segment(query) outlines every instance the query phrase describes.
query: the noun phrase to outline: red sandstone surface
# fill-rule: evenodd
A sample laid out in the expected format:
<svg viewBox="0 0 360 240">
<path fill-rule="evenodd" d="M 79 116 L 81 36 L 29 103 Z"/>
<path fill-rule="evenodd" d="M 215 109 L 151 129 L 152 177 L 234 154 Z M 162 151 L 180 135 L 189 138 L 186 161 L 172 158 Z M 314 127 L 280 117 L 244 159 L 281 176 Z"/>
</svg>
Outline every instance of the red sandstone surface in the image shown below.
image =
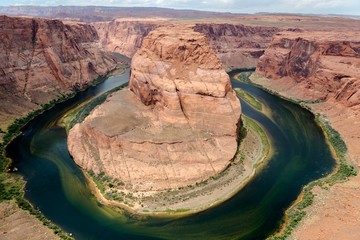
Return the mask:
<svg viewBox="0 0 360 240">
<path fill-rule="evenodd" d="M 129 88 L 115 93 L 89 115 L 83 123 L 77 125 L 70 131 L 68 139 L 69 150 L 77 163 L 84 169 L 98 173 L 102 172 L 125 183 L 125 188 L 132 191 L 147 191 L 181 187 L 201 181 L 219 173 L 225 169 L 233 158 L 237 148 L 237 135 L 240 116 L 240 103 L 233 90 L 228 76 L 207 41 L 204 35 L 193 31 L 190 27 L 168 26 L 155 29 L 144 39 L 141 49 L 137 51 L 132 60 Z"/>
<path fill-rule="evenodd" d="M 284 15 L 251 15 L 241 17 L 222 19 L 190 20 L 185 23 L 190 23 L 202 32 L 209 36 L 210 44 L 226 67 L 254 66 L 261 52 L 267 49 L 259 64 L 258 73 L 271 78 L 272 81 L 258 79 L 258 83 L 283 95 L 293 98 L 306 100 L 309 107 L 315 112 L 325 115 L 335 129 L 341 133 L 349 148 L 349 159 L 359 166 L 360 153 L 359 144 L 359 72 L 358 52 L 359 36 L 359 21 L 350 18 Z M 96 74 L 112 68 L 113 62 L 105 55 L 99 52 L 96 42 L 101 40 L 103 46 L 121 53 L 132 55 L 141 44 L 143 37 L 154 27 L 152 22 L 145 29 L 140 22 L 133 25 L 115 20 L 113 22 L 94 24 L 101 39 L 99 39 L 93 28 L 82 24 L 64 24 L 59 21 L 34 19 L 12 18 L 1 16 L 0 21 L 0 49 L 2 58 L 0 64 L 0 87 L 1 105 L 0 122 L 3 129 L 15 118 L 62 94 L 75 86 L 92 80 L 85 76 L 95 76 L 87 64 L 91 63 L 96 68 Z M 293 235 L 294 239 L 359 239 L 359 209 L 358 205 L 360 176 L 358 176 L 345 183 L 338 184 L 328 190 L 316 189 L 315 205 L 309 208 L 307 217 Z M 246 26 L 275 27 L 279 30 L 291 30 L 274 35 L 266 34 L 250 31 L 243 34 L 236 29 L 250 29 Z M 82 16 L 76 20 L 92 19 L 97 21 L 112 20 L 100 12 L 98 16 L 88 18 L 86 10 L 82 9 Z M 60 19 L 77 17 L 64 14 Z M 229 59 L 233 59 L 235 63 L 228 63 Z M 121 42 L 117 42 L 116 38 L 122 38 Z M 126 26 L 131 30 L 126 33 Z M 48 78 L 41 79 L 42 74 Z M 236 61 L 240 57 L 244 61 Z M 275 28 L 274 34 L 278 32 Z"/>
<path fill-rule="evenodd" d="M 98 35 L 93 27 L 83 24 L 65 24 L 61 21 L 0 16 L 0 95 L 1 99 L 0 112 L 0 127 L 4 129 L 16 118 L 38 108 L 43 104 L 59 97 L 77 88 L 83 87 L 96 78 L 104 75 L 110 70 L 115 68 L 116 62 L 112 56 L 101 51 L 98 44 Z"/>
<path fill-rule="evenodd" d="M 253 77 L 253 81 L 284 96 L 302 101 L 316 114 L 322 114 L 341 135 L 348 147 L 347 161 L 356 166 L 360 166 L 360 123 L 359 119 L 360 109 L 360 28 L 350 32 L 346 29 L 334 31 L 293 31 L 281 32 L 274 37 L 270 46 L 260 59 L 256 72 L 259 76 Z M 328 190 L 318 188 L 314 189 L 315 197 L 314 204 L 307 209 L 307 216 L 293 234 L 293 239 L 356 239 L 360 237 L 360 220 L 359 203 L 360 177 L 359 175 L 346 182 L 337 184 Z M 267 79 L 259 77 L 264 75 Z"/>
</svg>

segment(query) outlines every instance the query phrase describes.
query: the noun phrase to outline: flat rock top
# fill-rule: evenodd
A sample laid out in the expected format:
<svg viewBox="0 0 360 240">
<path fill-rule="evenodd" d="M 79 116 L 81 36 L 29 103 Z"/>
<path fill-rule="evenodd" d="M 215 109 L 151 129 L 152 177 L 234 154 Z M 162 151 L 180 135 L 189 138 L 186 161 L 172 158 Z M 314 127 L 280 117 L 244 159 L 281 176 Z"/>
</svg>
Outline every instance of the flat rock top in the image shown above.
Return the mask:
<svg viewBox="0 0 360 240">
<path fill-rule="evenodd" d="M 100 106 L 91 114 L 91 118 L 89 118 L 89 125 L 94 128 L 100 131 L 108 137 L 120 136 L 132 142 L 146 142 L 150 141 L 156 143 L 173 143 L 181 141 L 192 141 L 195 139 L 206 139 L 212 137 L 209 132 L 193 129 L 188 126 L 178 126 L 174 124 L 166 124 L 158 122 L 157 114 L 152 107 L 141 104 L 134 94 L 128 89 L 124 89 L 113 94 Z"/>
<path fill-rule="evenodd" d="M 341 30 L 335 31 L 326 31 L 328 32 L 320 31 L 305 31 L 301 32 L 293 31 L 285 31 L 278 33 L 276 37 L 278 38 L 282 38 L 295 39 L 302 38 L 310 41 L 319 42 L 323 41 L 325 42 L 336 41 L 341 42 L 339 41 L 354 42 L 359 42 L 360 36 L 360 29 L 356 30 L 358 31 Z"/>
</svg>

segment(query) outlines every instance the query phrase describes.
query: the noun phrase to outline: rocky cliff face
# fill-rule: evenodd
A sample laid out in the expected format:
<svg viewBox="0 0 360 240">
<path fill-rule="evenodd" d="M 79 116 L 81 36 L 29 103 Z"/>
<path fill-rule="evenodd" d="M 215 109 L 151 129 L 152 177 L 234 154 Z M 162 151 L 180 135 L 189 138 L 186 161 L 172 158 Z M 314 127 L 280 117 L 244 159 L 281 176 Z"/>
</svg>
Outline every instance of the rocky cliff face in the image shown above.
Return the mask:
<svg viewBox="0 0 360 240">
<path fill-rule="evenodd" d="M 208 44 L 205 36 L 195 32 L 190 28 L 166 26 L 153 31 L 145 38 L 141 48 L 132 58 L 131 75 L 129 88 L 115 93 L 89 115 L 84 122 L 75 126 L 69 133 L 68 142 L 70 152 L 77 163 L 84 169 L 104 174 L 125 183 L 125 188 L 132 191 L 147 191 L 181 187 L 201 181 L 221 172 L 227 167 L 236 152 L 238 127 L 241 112 L 240 105 L 229 79 L 220 62 Z"/>
<path fill-rule="evenodd" d="M 263 55 L 264 51 L 269 45 L 274 34 L 280 31 L 278 27 L 261 27 L 247 26 L 239 24 L 196 24 L 194 28 L 195 30 L 204 34 L 208 37 L 211 47 L 215 52 L 225 68 L 229 68 L 233 67 L 238 68 L 255 68 L 259 57 Z"/>
<path fill-rule="evenodd" d="M 195 31 L 202 33 L 207 36 L 211 46 L 222 63 L 226 70 L 232 67 L 243 68 L 255 68 L 258 60 L 270 43 L 273 35 L 281 30 L 275 27 L 260 27 L 246 26 L 239 24 L 226 24 L 202 23 L 192 25 Z M 140 48 L 143 38 L 152 30 L 158 27 L 171 24 L 163 19 L 149 20 L 140 19 L 136 20 L 119 19 L 109 22 L 93 23 L 100 36 L 101 42 L 105 49 L 123 54 L 129 57 L 133 56 L 136 50 Z"/>
<path fill-rule="evenodd" d="M 360 112 L 360 30 L 350 32 L 337 30 L 329 32 L 314 31 L 294 32 L 283 32 L 275 36 L 269 48 L 266 50 L 264 55 L 260 58 L 256 73 L 271 79 L 271 81 L 258 78 L 253 78 L 256 82 L 268 88 L 288 97 L 301 100 L 310 108 L 315 112 L 320 114 L 330 121 L 332 125 L 341 135 L 344 139 L 348 147 L 349 153 L 349 158 L 355 161 L 360 161 L 360 149 L 359 145 L 360 137 L 360 123 L 358 120 Z"/>
<path fill-rule="evenodd" d="M 295 93 L 299 98 L 307 100 L 333 100 L 349 107 L 355 106 L 360 104 L 360 50 L 359 33 L 329 32 L 283 32 L 274 38 L 269 48 L 265 51 L 265 55 L 260 60 L 256 72 L 266 77 L 276 80 L 285 80 L 287 85 L 296 85 Z"/>
<path fill-rule="evenodd" d="M 94 26 L 99 35 L 100 41 L 102 45 L 106 50 L 119 53 L 127 56 L 131 58 L 140 47 L 144 37 L 152 30 L 153 30 L 161 24 L 157 21 L 143 20 L 134 20 L 118 19 L 110 22 L 103 22 L 93 23 Z"/>
<path fill-rule="evenodd" d="M 59 97 L 70 91 L 84 86 L 99 76 L 103 75 L 116 66 L 116 62 L 111 56 L 100 51 L 98 43 L 98 36 L 94 28 L 88 25 L 76 24 L 65 24 L 61 21 L 53 20 L 22 18 L 15 18 L 4 16 L 0 16 L 0 95 L 1 99 L 0 112 L 0 127 L 4 127 L 17 117 L 37 108 L 42 104 Z"/>
<path fill-rule="evenodd" d="M 256 72 L 260 75 L 265 76 L 271 80 L 254 76 L 252 80 L 265 87 L 288 97 L 306 101 L 303 103 L 324 120 L 330 122 L 332 127 L 338 131 L 348 147 L 346 159 L 354 165 L 360 168 L 360 41 L 360 35 L 359 22 L 355 29 L 348 28 L 327 30 L 328 32 L 321 31 L 283 32 L 275 37 L 271 45 L 260 59 Z M 307 208 L 307 217 L 294 233 L 293 239 L 313 239 L 315 235 L 320 239 L 347 239 L 356 238 L 360 235 L 357 230 L 359 226 L 359 221 L 353 219 L 359 219 L 360 214 L 356 205 L 359 201 L 360 175 L 355 176 L 344 183 L 334 185 L 325 190 L 319 187 L 313 190 L 315 196 L 313 205 Z"/>
</svg>

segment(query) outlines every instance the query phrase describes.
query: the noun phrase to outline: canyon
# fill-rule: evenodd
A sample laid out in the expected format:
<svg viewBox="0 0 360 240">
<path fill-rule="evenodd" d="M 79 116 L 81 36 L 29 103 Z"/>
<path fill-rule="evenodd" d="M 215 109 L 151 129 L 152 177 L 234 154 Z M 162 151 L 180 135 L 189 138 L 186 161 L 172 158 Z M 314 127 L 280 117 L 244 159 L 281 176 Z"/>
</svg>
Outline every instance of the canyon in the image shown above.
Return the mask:
<svg viewBox="0 0 360 240">
<path fill-rule="evenodd" d="M 259 61 L 256 71 L 258 75 L 265 77 L 272 80 L 260 79 L 254 78 L 256 82 L 287 97 L 302 102 L 315 112 L 325 116 L 340 133 L 344 137 L 349 150 L 349 156 L 356 164 L 360 159 L 360 149 L 357 143 L 360 135 L 357 118 L 360 111 L 360 44 L 358 40 L 360 37 L 360 30 L 349 33 L 340 31 L 334 32 L 311 31 L 301 32 L 295 32 L 285 31 L 278 34 L 274 37 L 271 44 Z"/>
<path fill-rule="evenodd" d="M 104 174 L 125 184 L 119 188 L 135 192 L 140 191 L 144 192 L 171 189 L 182 187 L 200 182 L 222 172 L 230 163 L 236 153 L 241 110 L 239 101 L 231 86 L 229 78 L 207 41 L 204 35 L 182 26 L 167 26 L 158 28 L 145 37 L 141 47 L 132 58 L 129 88 L 115 93 L 89 115 L 83 123 L 75 125 L 69 132 L 68 140 L 69 150 L 74 159 L 82 168 L 97 174 Z"/>
<path fill-rule="evenodd" d="M 267 26 L 246 26 L 242 24 L 212 23 L 199 23 L 191 24 L 177 20 L 160 18 L 148 18 L 144 19 L 138 18 L 121 18 L 106 22 L 95 22 L 93 24 L 99 34 L 100 41 L 104 49 L 122 54 L 131 57 L 135 54 L 136 50 L 140 48 L 143 38 L 152 30 L 158 27 L 167 25 L 178 24 L 187 25 L 196 31 L 205 34 L 210 43 L 210 45 L 222 63 L 225 69 L 238 68 L 256 68 L 257 61 L 269 44 L 273 35 L 281 30 L 280 28 Z"/>
<path fill-rule="evenodd" d="M 256 75 L 252 77 L 252 81 L 276 93 L 299 102 L 318 115 L 322 121 L 328 122 L 338 131 L 345 142 L 347 147 L 346 159 L 353 166 L 360 167 L 360 123 L 359 119 L 360 109 L 360 28 L 350 32 L 346 30 L 330 31 L 286 31 L 276 34 L 269 47 L 259 61 L 256 71 Z M 314 204 L 307 209 L 308 215 L 293 235 L 294 239 L 353 239 L 359 236 L 358 226 L 360 225 L 359 216 L 359 199 L 358 192 L 360 188 L 360 178 L 358 174 L 347 182 L 330 186 L 328 190 L 318 187 L 314 189 L 315 198 Z"/>
<path fill-rule="evenodd" d="M 193 100 L 198 98 L 203 100 L 213 96 L 217 101 L 234 95 L 226 83 L 224 72 L 220 73 L 220 62 L 209 53 L 215 68 L 223 82 L 215 87 L 213 83 L 205 83 L 210 87 L 204 92 L 188 92 L 187 85 L 180 85 L 176 92 L 183 101 L 177 100 L 169 93 L 172 85 L 168 82 L 165 88 L 160 88 L 157 81 L 164 80 L 155 78 L 154 82 L 148 81 L 160 72 L 165 79 L 175 80 L 171 72 L 181 73 L 177 60 L 171 59 L 166 63 L 148 61 L 149 56 L 162 59 L 163 50 L 155 49 L 149 51 L 142 49 L 138 55 L 134 55 L 143 43 L 150 49 L 155 43 L 151 38 L 144 40 L 152 30 L 161 32 L 164 26 L 182 25 L 206 36 L 209 45 L 208 52 L 213 51 L 226 69 L 237 68 L 257 68 L 252 81 L 276 93 L 299 102 L 329 122 L 342 136 L 348 147 L 347 159 L 355 166 L 360 166 L 360 130 L 358 118 L 360 107 L 359 20 L 332 17 L 280 16 L 235 16 L 225 19 L 178 20 L 158 18 L 160 14 L 154 14 L 151 19 L 140 18 L 135 13 L 134 18 L 122 18 L 100 15 L 88 18 L 85 13 L 77 19 L 75 15 L 51 13 L 60 19 L 92 22 L 89 24 L 41 19 L 0 16 L 0 99 L 0 128 L 4 131 L 16 119 L 52 100 L 88 85 L 91 81 L 115 68 L 118 60 L 111 54 L 104 51 L 117 52 L 133 58 L 139 67 L 133 66 L 130 87 L 134 92 L 126 91 L 112 94 L 105 104 L 95 110 L 85 122 L 71 130 L 70 142 L 70 150 L 80 166 L 98 173 L 104 172 L 115 179 L 117 175 L 128 176 L 120 180 L 130 189 L 143 190 L 177 187 L 199 181 L 222 171 L 227 165 L 236 148 L 236 124 L 219 125 L 220 120 L 216 119 L 197 132 L 198 139 L 192 138 L 194 127 L 203 126 L 192 108 L 199 110 Z M 358 230 L 359 222 L 358 191 L 360 187 L 359 175 L 344 183 L 329 186 L 329 190 L 316 187 L 314 205 L 307 209 L 307 216 L 294 233 L 294 239 L 342 239 L 359 236 Z M 147 185 L 143 186 L 141 178 L 149 173 L 137 169 L 137 165 L 132 166 L 140 177 L 133 179 L 124 166 L 119 166 L 119 170 L 109 169 L 103 166 L 114 166 L 113 160 L 124 153 L 118 149 L 125 148 L 136 158 L 145 157 L 166 159 L 170 153 L 165 154 L 165 149 L 171 148 L 174 159 L 179 159 L 179 149 L 193 149 L 187 155 L 197 152 L 200 160 L 194 168 L 204 169 L 201 173 L 185 170 L 173 170 L 167 167 L 164 159 L 161 172 L 158 165 L 153 165 L 151 174 L 159 174 L 159 178 Z M 133 123 L 127 127 L 115 121 L 104 120 L 104 114 Z M 186 127 L 173 130 L 168 124 L 174 122 Z M 132 130 L 127 142 L 117 137 Z M 200 71 L 191 71 L 203 80 L 207 75 Z M 179 57 L 190 53 L 179 49 Z M 227 115 L 232 111 L 224 108 L 221 113 Z M 217 130 L 225 131 L 225 136 L 220 136 Z M 122 101 L 127 101 L 132 105 L 125 106 Z M 95 145 L 99 145 L 100 151 L 94 150 Z M 149 153 L 142 153 L 144 148 L 149 149 Z M 140 117 L 148 117 L 146 121 L 139 120 Z M 166 70 L 169 64 L 174 71 Z M 188 30 L 182 30 L 178 32 L 186 34 Z M 191 100 L 190 94 L 198 95 Z M 79 152 L 77 143 L 82 145 Z M 98 159 L 106 159 L 101 164 Z M 121 116 L 120 111 L 128 114 Z M 220 128 L 214 130 L 214 124 Z M 34 15 L 43 14 L 35 11 Z M 222 149 L 220 153 L 213 150 Z M 183 165 L 180 161 L 178 169 Z M 183 181 L 185 175 L 190 176 Z M 177 48 L 171 45 L 169 49 Z M 235 111 L 237 116 L 241 111 Z"/>
<path fill-rule="evenodd" d="M 0 16 L 0 89 L 1 102 L 0 109 L 0 127 L 4 132 L 13 120 L 38 108 L 43 104 L 89 85 L 91 81 L 106 74 L 117 66 L 117 62 L 114 56 L 100 50 L 98 35 L 95 29 L 91 26 L 83 24 L 69 23 L 65 24 L 58 20 L 35 19 Z"/>
</svg>

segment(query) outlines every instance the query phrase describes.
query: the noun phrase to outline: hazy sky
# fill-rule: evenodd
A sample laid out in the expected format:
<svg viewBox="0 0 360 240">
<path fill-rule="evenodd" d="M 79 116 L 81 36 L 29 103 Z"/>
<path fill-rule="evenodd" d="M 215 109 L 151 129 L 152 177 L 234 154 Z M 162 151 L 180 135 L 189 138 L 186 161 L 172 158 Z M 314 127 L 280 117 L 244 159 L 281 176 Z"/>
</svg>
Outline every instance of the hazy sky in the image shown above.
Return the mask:
<svg viewBox="0 0 360 240">
<path fill-rule="evenodd" d="M 75 0 L 7 0 L 0 0 L 0 6 L 15 5 L 40 5 L 45 6 L 68 5 L 83 5 L 113 6 L 128 7 L 132 6 L 141 7 L 162 7 L 184 9 L 191 9 L 215 11 L 227 11 L 237 13 L 273 12 L 303 13 L 338 14 L 345 14 L 360 15 L 360 0 L 152 0 Z"/>
</svg>

